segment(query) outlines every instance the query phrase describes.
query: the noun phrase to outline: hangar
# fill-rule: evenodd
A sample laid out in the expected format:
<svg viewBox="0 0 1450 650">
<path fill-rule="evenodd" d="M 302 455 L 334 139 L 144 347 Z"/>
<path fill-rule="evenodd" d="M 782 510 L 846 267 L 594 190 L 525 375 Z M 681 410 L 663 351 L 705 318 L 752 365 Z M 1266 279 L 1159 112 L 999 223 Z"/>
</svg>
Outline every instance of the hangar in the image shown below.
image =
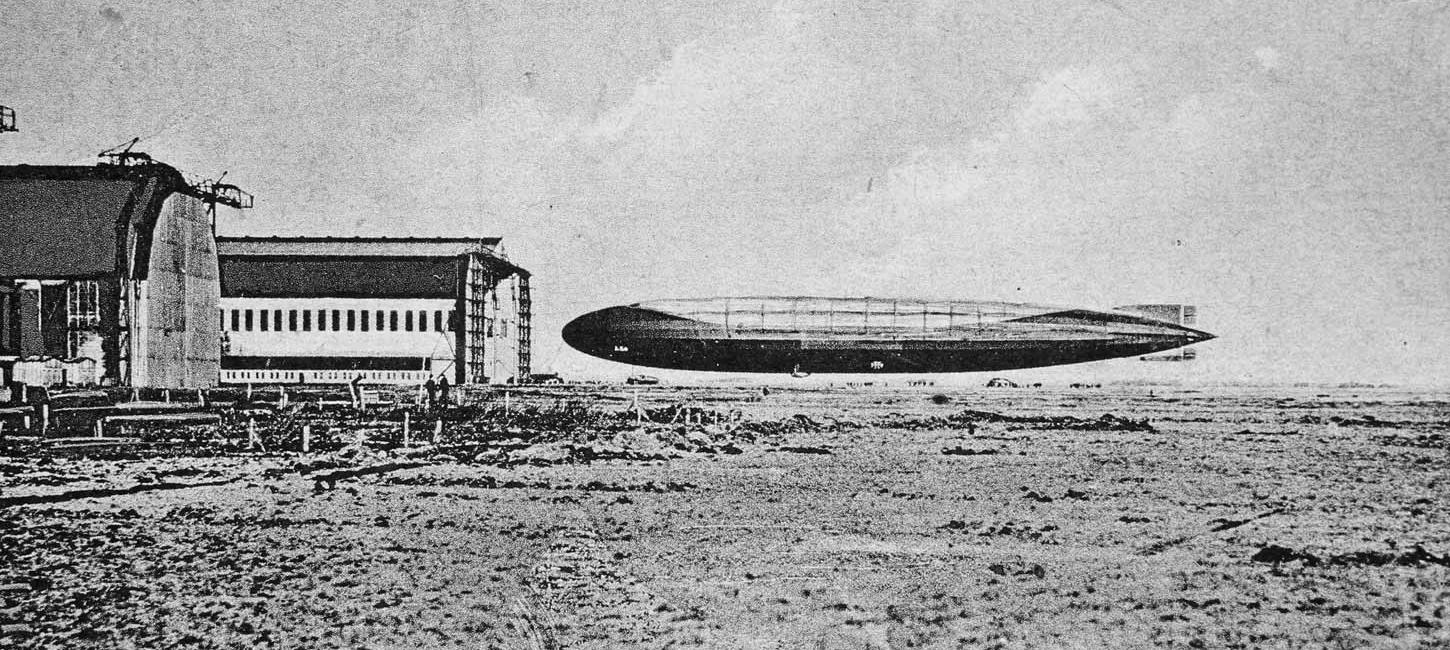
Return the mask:
<svg viewBox="0 0 1450 650">
<path fill-rule="evenodd" d="M 0 166 L 0 299 L 0 379 L 46 386 L 56 383 L 178 387 L 204 387 L 216 384 L 219 366 L 217 305 L 218 271 L 213 229 L 217 203 L 244 208 L 237 196 L 227 196 L 233 185 L 189 184 L 176 169 L 139 154 L 125 154 L 97 166 Z"/>
<path fill-rule="evenodd" d="M 418 383 L 444 375 L 453 383 L 512 383 L 528 377 L 530 368 L 531 308 L 528 271 L 508 261 L 499 250 L 499 238 L 267 237 L 220 237 L 217 242 L 221 265 L 222 383 L 342 383 L 358 379 L 370 383 Z"/>
</svg>

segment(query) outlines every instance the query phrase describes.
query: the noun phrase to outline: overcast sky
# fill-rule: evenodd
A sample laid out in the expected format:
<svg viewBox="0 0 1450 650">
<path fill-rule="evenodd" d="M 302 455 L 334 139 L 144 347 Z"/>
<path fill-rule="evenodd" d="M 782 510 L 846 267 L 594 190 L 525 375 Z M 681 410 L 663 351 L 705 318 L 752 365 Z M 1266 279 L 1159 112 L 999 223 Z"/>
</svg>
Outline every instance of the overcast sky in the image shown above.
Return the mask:
<svg viewBox="0 0 1450 650">
<path fill-rule="evenodd" d="M 17 109 L 22 132 L 0 135 L 0 163 L 92 163 L 100 150 L 142 135 L 141 150 L 201 178 L 221 173 L 257 196 L 257 208 L 221 226 L 224 234 L 354 234 L 503 236 L 511 258 L 535 273 L 537 370 L 628 374 L 628 367 L 590 361 L 559 344 L 558 327 L 587 310 L 653 298 L 756 294 L 987 298 L 1097 307 L 1140 302 L 1199 303 L 1203 327 L 1219 335 L 1190 369 L 1122 360 L 1022 376 L 1106 378 L 1155 375 L 1213 380 L 1446 382 L 1450 374 L 1450 15 L 1445 0 L 1161 3 L 1132 0 L 1004 2 L 937 0 L 726 2 L 470 2 L 463 0 L 304 2 L 8 0 L 0 14 L 0 103 Z"/>
</svg>

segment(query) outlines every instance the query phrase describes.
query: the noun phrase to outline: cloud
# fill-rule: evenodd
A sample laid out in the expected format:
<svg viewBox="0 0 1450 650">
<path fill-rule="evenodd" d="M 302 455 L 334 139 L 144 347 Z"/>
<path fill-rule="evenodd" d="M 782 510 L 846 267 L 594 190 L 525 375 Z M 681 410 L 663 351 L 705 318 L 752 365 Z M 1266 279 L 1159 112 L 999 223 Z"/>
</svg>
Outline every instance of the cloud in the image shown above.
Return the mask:
<svg viewBox="0 0 1450 650">
<path fill-rule="evenodd" d="M 1023 132 L 1032 134 L 1059 129 L 1070 129 L 1087 122 L 1111 109 L 1121 101 L 1126 91 L 1110 69 L 1102 67 L 1066 67 L 1044 78 L 1033 90 L 1025 105 L 1017 115 L 1017 125 Z"/>
<path fill-rule="evenodd" d="M 1279 67 L 1281 59 L 1280 53 L 1273 47 L 1264 46 L 1254 50 L 1253 54 L 1265 70 L 1272 70 Z"/>
<path fill-rule="evenodd" d="M 723 42 L 691 41 L 676 48 L 662 67 L 638 85 L 627 101 L 602 115 L 579 133 L 582 145 L 617 173 L 662 190 L 677 190 L 682 183 L 716 188 L 747 181 L 755 185 L 798 185 L 799 179 L 827 168 L 848 153 L 841 145 L 853 141 L 854 111 L 859 109 L 865 90 L 856 71 L 818 46 L 819 33 L 805 14 L 782 6 L 772 13 L 757 33 L 739 40 Z"/>
</svg>

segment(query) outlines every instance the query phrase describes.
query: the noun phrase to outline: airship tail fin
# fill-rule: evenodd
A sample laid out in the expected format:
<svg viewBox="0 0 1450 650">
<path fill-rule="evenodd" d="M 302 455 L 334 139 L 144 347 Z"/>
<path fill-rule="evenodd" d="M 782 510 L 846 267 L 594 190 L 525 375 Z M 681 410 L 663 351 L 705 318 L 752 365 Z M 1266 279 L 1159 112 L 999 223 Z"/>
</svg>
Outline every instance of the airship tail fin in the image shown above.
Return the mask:
<svg viewBox="0 0 1450 650">
<path fill-rule="evenodd" d="M 1196 305 L 1172 304 L 1136 304 L 1114 307 L 1114 311 L 1124 312 L 1172 323 L 1188 327 L 1197 327 L 1197 309 Z"/>
<path fill-rule="evenodd" d="M 1193 347 L 1186 347 L 1163 353 L 1148 355 L 1139 357 L 1139 361 L 1170 362 L 1187 362 L 1194 361 L 1197 357 L 1197 350 Z"/>
<path fill-rule="evenodd" d="M 1175 304 L 1138 304 L 1114 307 L 1114 311 L 1124 312 L 1192 328 L 1197 328 L 1197 307 L 1193 305 Z M 1191 346 L 1162 353 L 1139 357 L 1143 361 L 1160 361 L 1179 362 L 1194 361 L 1197 357 L 1197 350 Z"/>
</svg>

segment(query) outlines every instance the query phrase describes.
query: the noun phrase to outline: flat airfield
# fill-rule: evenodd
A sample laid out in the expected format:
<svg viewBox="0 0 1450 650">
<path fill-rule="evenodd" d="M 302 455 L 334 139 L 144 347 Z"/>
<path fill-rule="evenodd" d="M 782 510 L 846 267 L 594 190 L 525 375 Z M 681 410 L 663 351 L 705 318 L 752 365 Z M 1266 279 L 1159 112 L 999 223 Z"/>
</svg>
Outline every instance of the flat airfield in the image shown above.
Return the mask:
<svg viewBox="0 0 1450 650">
<path fill-rule="evenodd" d="M 608 428 L 556 417 L 542 434 L 523 422 L 490 436 L 452 434 L 467 423 L 450 421 L 439 444 L 403 447 L 365 443 L 307 454 L 285 451 L 101 458 L 29 453 L 1 459 L 0 564 L 6 641 L 40 648 L 620 648 L 1450 647 L 1450 394 L 1382 388 L 1204 389 L 1121 387 L 1082 390 L 897 388 L 759 389 L 589 386 L 510 392 L 505 413 L 580 407 L 614 418 Z M 428 433 L 432 416 L 420 412 L 409 424 Z M 634 393 L 650 421 L 635 415 Z"/>
</svg>

